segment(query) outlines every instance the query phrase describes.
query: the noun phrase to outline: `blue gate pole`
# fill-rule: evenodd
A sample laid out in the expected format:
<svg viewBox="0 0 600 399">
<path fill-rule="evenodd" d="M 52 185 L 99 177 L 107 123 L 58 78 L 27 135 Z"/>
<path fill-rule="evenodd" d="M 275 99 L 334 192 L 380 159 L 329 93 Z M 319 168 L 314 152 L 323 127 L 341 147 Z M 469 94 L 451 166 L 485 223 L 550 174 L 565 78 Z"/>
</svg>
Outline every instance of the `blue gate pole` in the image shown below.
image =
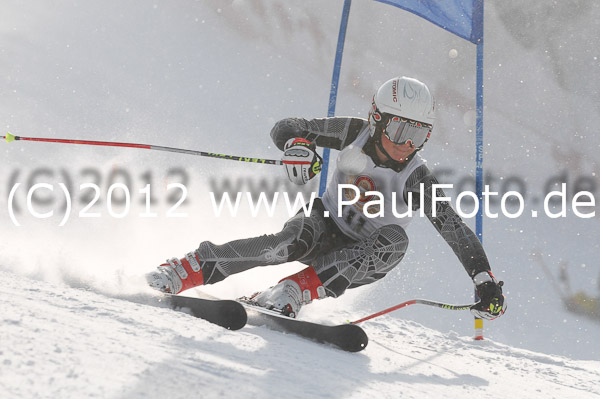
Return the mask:
<svg viewBox="0 0 600 399">
<path fill-rule="evenodd" d="M 483 179 L 483 43 L 477 43 L 477 76 L 476 121 L 476 196 L 477 194 L 479 204 L 478 211 L 476 215 L 476 235 L 483 244 L 483 194 L 482 196 L 484 180 Z"/>
<path fill-rule="evenodd" d="M 483 151 L 484 147 L 483 140 L 483 85 L 483 63 L 484 59 L 483 26 L 483 0 L 480 1 L 480 8 L 479 12 L 481 35 L 476 46 L 476 135 L 476 194 L 478 198 L 478 211 L 476 215 L 476 234 L 481 243 L 483 243 L 483 182 Z M 483 340 L 483 320 L 475 317 L 475 340 Z M 480 300 L 475 291 L 475 302 Z"/>
<path fill-rule="evenodd" d="M 351 4 L 351 0 L 345 0 L 343 10 L 339 33 L 335 59 L 329 99 L 328 113 L 328 117 L 332 117 L 335 115 L 335 111 L 340 74 L 344 45 L 345 39 Z M 324 148 L 322 156 L 323 158 L 319 190 L 319 197 L 323 196 L 327 185 L 328 171 L 330 152 L 330 148 Z"/>
</svg>

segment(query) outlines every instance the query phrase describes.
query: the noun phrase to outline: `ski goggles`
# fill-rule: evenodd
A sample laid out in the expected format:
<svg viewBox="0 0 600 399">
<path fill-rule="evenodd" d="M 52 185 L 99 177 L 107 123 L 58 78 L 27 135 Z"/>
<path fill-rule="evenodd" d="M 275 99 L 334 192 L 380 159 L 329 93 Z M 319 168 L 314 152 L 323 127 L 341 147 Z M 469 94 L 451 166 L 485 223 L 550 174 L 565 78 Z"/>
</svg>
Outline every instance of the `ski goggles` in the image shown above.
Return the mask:
<svg viewBox="0 0 600 399">
<path fill-rule="evenodd" d="M 432 125 L 426 124 L 420 122 L 402 118 L 397 116 L 392 116 L 389 120 L 387 125 L 384 130 L 385 135 L 395 144 L 401 145 L 410 142 L 414 148 L 421 148 L 430 136 L 432 128 Z"/>
<path fill-rule="evenodd" d="M 429 138 L 432 130 L 432 125 L 412 120 L 389 114 L 381 113 L 377 110 L 372 112 L 371 117 L 376 124 L 383 127 L 383 131 L 387 138 L 395 144 L 400 145 L 410 142 L 412 147 L 417 148 L 421 148 Z"/>
</svg>

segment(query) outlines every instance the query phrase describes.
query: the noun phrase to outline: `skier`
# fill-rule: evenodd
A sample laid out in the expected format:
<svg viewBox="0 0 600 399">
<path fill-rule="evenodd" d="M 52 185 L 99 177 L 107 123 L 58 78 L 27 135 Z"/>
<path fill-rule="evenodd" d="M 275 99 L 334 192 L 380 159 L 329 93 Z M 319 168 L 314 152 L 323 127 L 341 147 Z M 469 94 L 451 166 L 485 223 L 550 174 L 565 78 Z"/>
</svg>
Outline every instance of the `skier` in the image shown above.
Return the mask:
<svg viewBox="0 0 600 399">
<path fill-rule="evenodd" d="M 146 279 L 153 288 L 173 294 L 204 284 L 214 284 L 232 275 L 255 267 L 297 261 L 308 265 L 304 270 L 283 279 L 276 285 L 247 299 L 253 303 L 295 318 L 302 306 L 316 299 L 340 296 L 348 289 L 371 283 L 381 279 L 403 259 L 409 242 L 405 229 L 411 218 L 394 216 L 391 207 L 400 215 L 424 203 L 425 214 L 454 252 L 474 284 L 481 301 L 471 309 L 475 316 L 490 320 L 497 318 L 505 312 L 502 284 L 494 277 L 482 245 L 473 232 L 455 212 L 449 202 L 437 200 L 435 218 L 432 213 L 432 185 L 438 182 L 418 153 L 430 137 L 434 121 L 434 100 L 427 86 L 416 79 L 400 77 L 385 82 L 374 95 L 368 119 L 345 117 L 315 119 L 287 118 L 276 123 L 271 132 L 272 141 L 283 151 L 282 161 L 290 180 L 297 184 L 305 184 L 320 172 L 322 159 L 316 152 L 316 146 L 341 150 L 332 179 L 323 197 L 315 199 L 309 217 L 302 210 L 289 220 L 279 233 L 234 241 L 219 246 L 207 241 L 181 259 L 174 258 L 159 266 L 157 271 L 147 274 Z M 365 196 L 366 191 L 378 191 L 384 200 L 377 206 L 369 203 L 373 196 Z M 438 188 L 436 197 L 444 197 L 444 192 Z M 339 184 L 352 184 L 344 189 L 338 190 Z M 345 204 L 338 213 L 338 205 L 342 200 Z"/>
</svg>

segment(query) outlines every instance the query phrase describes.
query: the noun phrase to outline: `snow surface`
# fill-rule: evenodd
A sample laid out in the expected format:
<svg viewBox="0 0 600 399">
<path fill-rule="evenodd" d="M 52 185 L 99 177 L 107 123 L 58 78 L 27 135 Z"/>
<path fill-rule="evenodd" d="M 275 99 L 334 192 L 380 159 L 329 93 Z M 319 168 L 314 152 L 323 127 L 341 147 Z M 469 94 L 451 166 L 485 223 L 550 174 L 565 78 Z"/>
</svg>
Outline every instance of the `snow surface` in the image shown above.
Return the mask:
<svg viewBox="0 0 600 399">
<path fill-rule="evenodd" d="M 441 333 L 410 321 L 386 317 L 364 324 L 371 341 L 365 350 L 354 354 L 261 327 L 248 326 L 239 331 L 229 331 L 184 313 L 114 298 L 92 290 L 34 280 L 1 270 L 2 312 L 0 316 L 0 356 L 2 397 L 54 398 L 61 397 L 188 398 L 194 396 L 210 398 L 245 398 L 268 397 L 304 398 L 401 398 L 490 396 L 499 397 L 588 398 L 600 396 L 600 370 L 596 361 L 580 361 L 518 349 L 489 340 L 473 342 L 472 337 Z M 348 312 L 330 312 L 329 316 L 340 322 L 346 317 L 357 316 Z"/>
<path fill-rule="evenodd" d="M 568 264 L 571 288 L 598 297 L 599 218 L 581 219 L 568 212 L 567 218 L 484 219 L 484 245 L 496 276 L 505 281 L 508 311 L 501 319 L 485 324 L 485 342 L 472 342 L 473 320 L 470 314 L 413 305 L 364 325 L 372 341 L 364 353 L 350 354 L 256 327 L 231 333 L 183 314 L 117 298 L 144 288 L 131 282 L 169 257 L 181 257 L 205 239 L 216 243 L 278 231 L 288 217 L 282 205 L 271 215 L 250 216 L 247 204 L 237 217 L 213 215 L 208 192 L 225 187 L 245 192 L 261 186 L 287 190 L 283 171 L 267 165 L 254 165 L 142 150 L 15 142 L 1 145 L 0 220 L 0 397 L 102 397 L 227 396 L 234 389 L 238 396 L 367 397 L 463 397 L 469 394 L 539 397 L 597 396 L 600 350 L 600 324 L 566 310 L 552 280 L 542 270 L 537 253 L 556 277 L 561 263 Z M 26 136 L 134 142 L 277 159 L 281 155 L 267 136 L 274 122 L 286 116 L 317 117 L 326 116 L 333 61 L 343 1 L 238 0 L 93 2 L 4 1 L 0 18 L 0 118 L 11 133 Z M 527 191 L 526 215 L 541 208 L 541 199 L 554 179 L 569 182 L 569 193 L 584 186 L 598 194 L 600 108 L 597 39 L 600 35 L 600 3 L 583 1 L 556 2 L 486 2 L 485 59 L 485 169 L 494 190 L 514 190 L 521 180 Z M 438 100 L 435 132 L 423 153 L 442 181 L 470 187 L 474 165 L 475 47 L 412 15 L 379 2 L 353 2 L 351 12 L 335 114 L 366 117 L 373 90 L 394 75 L 408 75 L 428 83 Z M 415 220 L 409 228 L 410 247 L 402 263 L 377 284 L 352 290 L 337 300 L 324 299 L 302 309 L 301 317 L 317 321 L 352 320 L 417 297 L 459 304 L 472 301 L 472 285 L 450 249 L 426 220 Z M 50 219 L 37 219 L 26 215 L 27 192 L 19 191 L 14 198 L 21 227 L 14 226 L 7 212 L 9 190 L 19 181 L 24 188 L 37 182 L 64 183 L 74 192 L 74 216 L 90 201 L 76 190 L 83 183 L 97 182 L 102 195 L 91 211 L 101 213 L 101 218 L 72 218 L 60 228 L 64 200 L 58 187 L 35 196 L 37 212 L 56 211 Z M 294 263 L 275 267 L 254 269 L 202 290 L 228 299 L 256 292 L 303 267 Z M 106 201 L 109 184 L 125 182 L 133 195 L 131 213 L 123 219 L 109 216 Z M 179 209 L 187 217 L 168 217 L 167 183 L 185 182 L 189 197 Z M 144 218 L 142 187 L 151 181 L 157 218 Z"/>
</svg>

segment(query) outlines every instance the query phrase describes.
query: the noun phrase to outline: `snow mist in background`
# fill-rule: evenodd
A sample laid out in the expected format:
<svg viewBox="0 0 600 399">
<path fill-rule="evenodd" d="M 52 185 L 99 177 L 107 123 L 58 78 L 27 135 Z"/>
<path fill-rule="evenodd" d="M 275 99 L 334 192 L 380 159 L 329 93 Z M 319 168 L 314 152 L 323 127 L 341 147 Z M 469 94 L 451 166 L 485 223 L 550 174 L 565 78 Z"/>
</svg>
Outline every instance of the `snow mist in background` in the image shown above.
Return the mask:
<svg viewBox="0 0 600 399">
<path fill-rule="evenodd" d="M 268 135 L 274 122 L 286 116 L 325 117 L 342 2 L 210 1 L 173 4 L 169 2 L 29 3 L 8 2 L 0 18 L 3 94 L 0 98 L 0 113 L 6 129 L 15 135 L 134 142 L 253 157 L 280 158 Z M 273 216 L 214 216 L 208 192 L 248 192 L 288 190 L 283 170 L 275 167 L 140 150 L 17 142 L 0 146 L 2 158 L 1 268 L 41 280 L 116 292 L 169 257 L 180 257 L 206 239 L 216 243 L 278 231 L 288 216 L 281 206 Z M 512 0 L 486 5 L 485 84 L 485 180 L 495 191 L 526 190 L 528 205 L 533 209 L 556 183 L 568 182 L 570 197 L 577 187 L 596 192 L 599 140 L 594 129 L 600 124 L 598 58 L 592 39 L 599 37 L 600 7 L 584 0 L 550 5 L 540 0 L 523 5 Z M 475 47 L 414 16 L 379 2 L 352 4 L 336 114 L 366 117 L 373 92 L 381 83 L 397 75 L 413 76 L 427 83 L 437 98 L 437 124 L 423 154 L 442 182 L 473 191 Z M 599 359 L 598 323 L 565 310 L 558 292 L 540 266 L 540 258 L 557 278 L 560 264 L 568 265 L 571 289 L 597 296 L 599 219 L 581 219 L 570 213 L 563 219 L 532 218 L 527 211 L 520 219 L 484 219 L 484 245 L 496 276 L 505 281 L 508 310 L 503 318 L 485 325 L 485 336 L 503 344 L 581 359 Z M 326 300 L 326 305 L 346 311 L 372 312 L 418 296 L 457 304 L 472 300 L 472 283 L 451 251 L 426 220 L 416 219 L 408 231 L 412 243 L 403 262 L 379 283 L 351 291 L 338 301 Z M 17 216 L 23 226 L 15 227 L 5 209 L 10 188 L 19 181 L 24 187 L 38 182 L 63 183 L 73 191 L 75 216 L 93 199 L 92 192 L 78 190 L 80 183 L 96 183 L 102 194 L 90 211 L 102 214 L 97 218 L 73 218 L 59 228 L 64 201 L 59 191 L 40 191 L 33 200 L 39 213 L 55 209 L 55 216 L 42 220 L 26 215 L 26 191 L 16 192 Z M 266 287 L 303 266 L 292 264 L 254 270 L 206 289 L 225 298 L 245 295 Z M 414 321 L 445 333 L 472 334 L 473 322 L 470 314 L 414 307 L 398 311 L 393 317 Z M 131 212 L 122 219 L 108 214 L 107 188 L 118 181 L 130 188 Z M 166 216 L 183 193 L 166 188 L 174 182 L 187 186 L 186 200 L 176 211 L 184 217 Z M 139 191 L 151 184 L 153 217 L 140 217 L 146 210 L 145 195 Z M 124 193 L 114 192 L 115 211 L 123 209 Z M 321 303 L 306 307 L 303 314 L 323 312 Z"/>
</svg>

